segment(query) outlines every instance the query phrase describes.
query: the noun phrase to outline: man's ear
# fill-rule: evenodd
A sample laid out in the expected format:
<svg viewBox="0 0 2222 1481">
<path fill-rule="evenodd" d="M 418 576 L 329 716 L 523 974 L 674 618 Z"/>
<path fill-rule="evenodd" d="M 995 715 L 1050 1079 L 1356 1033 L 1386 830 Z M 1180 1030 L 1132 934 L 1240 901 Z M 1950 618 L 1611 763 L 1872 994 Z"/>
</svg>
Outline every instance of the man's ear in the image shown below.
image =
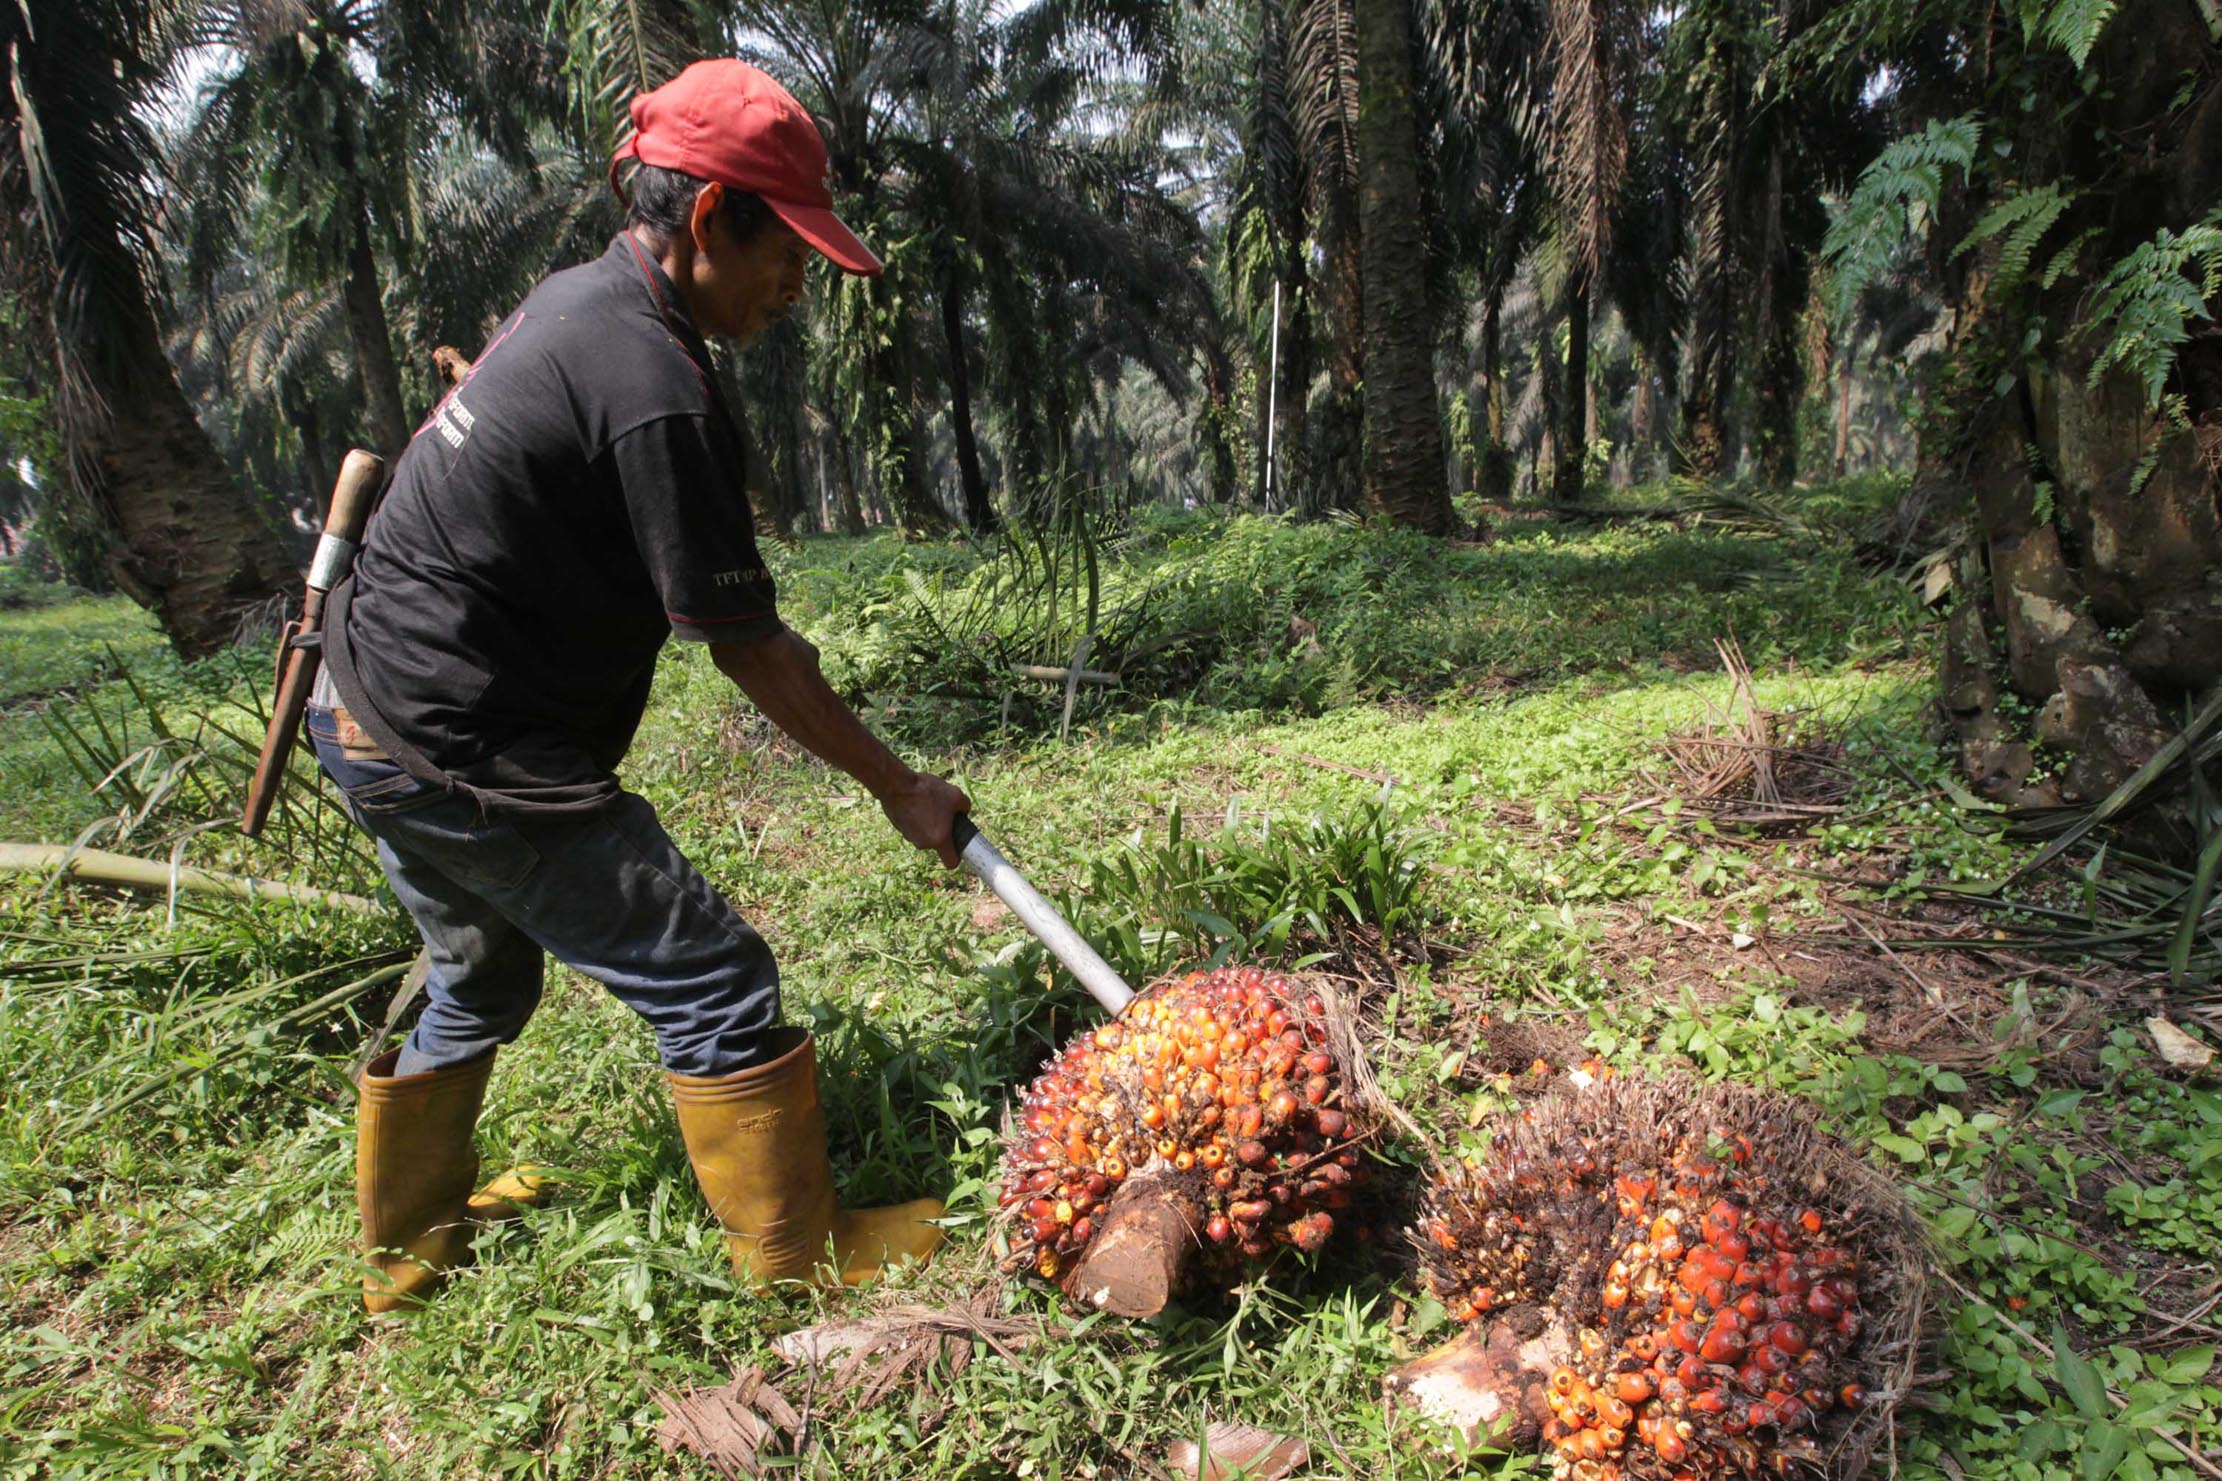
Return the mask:
<svg viewBox="0 0 2222 1481">
<path fill-rule="evenodd" d="M 719 182 L 711 182 L 704 185 L 695 198 L 690 215 L 690 233 L 697 253 L 708 252 L 712 221 L 722 204 L 724 188 Z"/>
</svg>

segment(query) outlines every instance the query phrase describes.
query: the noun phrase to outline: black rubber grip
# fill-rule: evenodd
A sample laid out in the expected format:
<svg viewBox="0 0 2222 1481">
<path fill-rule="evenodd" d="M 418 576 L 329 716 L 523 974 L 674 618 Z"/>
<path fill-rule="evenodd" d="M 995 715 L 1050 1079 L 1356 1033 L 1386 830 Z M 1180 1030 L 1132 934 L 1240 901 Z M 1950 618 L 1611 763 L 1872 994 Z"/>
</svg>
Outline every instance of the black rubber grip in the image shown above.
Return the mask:
<svg viewBox="0 0 2222 1481">
<path fill-rule="evenodd" d="M 979 835 L 979 830 L 972 822 L 967 814 L 959 813 L 954 816 L 952 828 L 952 842 L 956 850 L 961 854 L 974 838 Z"/>
</svg>

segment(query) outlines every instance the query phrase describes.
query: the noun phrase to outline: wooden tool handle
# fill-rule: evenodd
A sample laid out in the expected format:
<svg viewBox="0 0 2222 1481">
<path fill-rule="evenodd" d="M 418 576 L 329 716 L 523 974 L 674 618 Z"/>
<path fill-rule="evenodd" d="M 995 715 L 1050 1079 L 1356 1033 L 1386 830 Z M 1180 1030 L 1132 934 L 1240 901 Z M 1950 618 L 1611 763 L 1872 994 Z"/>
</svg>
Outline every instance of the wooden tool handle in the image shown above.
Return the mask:
<svg viewBox="0 0 2222 1481">
<path fill-rule="evenodd" d="M 352 542 L 359 542 L 384 476 L 385 460 L 376 454 L 357 448 L 347 452 L 337 479 L 330 508 L 324 524 L 325 531 Z"/>
<path fill-rule="evenodd" d="M 347 574 L 383 480 L 386 460 L 362 449 L 351 449 L 344 459 L 307 579 L 301 621 L 292 631 L 301 635 L 320 633 L 326 594 Z M 320 649 L 294 646 L 290 638 L 281 643 L 278 686 L 242 818 L 242 833 L 257 837 L 269 815 L 299 733 L 301 719 L 320 665 Z"/>
<path fill-rule="evenodd" d="M 385 459 L 361 449 L 350 449 L 344 460 L 307 579 L 308 591 L 304 608 L 304 629 L 313 631 L 320 617 L 322 595 L 335 587 L 351 567 L 360 541 L 383 480 Z"/>
</svg>

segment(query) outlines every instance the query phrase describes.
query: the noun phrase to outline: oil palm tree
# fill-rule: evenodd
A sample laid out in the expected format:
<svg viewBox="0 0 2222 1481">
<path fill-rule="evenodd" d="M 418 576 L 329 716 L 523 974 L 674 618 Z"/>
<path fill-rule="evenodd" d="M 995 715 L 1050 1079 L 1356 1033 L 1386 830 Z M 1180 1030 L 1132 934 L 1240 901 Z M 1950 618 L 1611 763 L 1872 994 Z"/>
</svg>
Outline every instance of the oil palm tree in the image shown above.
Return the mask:
<svg viewBox="0 0 2222 1481">
<path fill-rule="evenodd" d="M 186 267 L 196 287 L 217 270 L 246 234 L 251 205 L 292 285 L 337 284 L 364 404 L 362 435 L 380 451 L 397 452 L 411 431 L 387 299 L 392 263 L 405 270 L 417 242 L 421 202 L 411 197 L 429 159 L 449 154 L 459 133 L 521 168 L 529 163 L 529 122 L 553 105 L 555 74 L 550 55 L 537 39 L 538 16 L 516 0 L 471 0 L 458 27 L 453 9 L 424 0 L 199 0 L 189 38 L 212 63 L 174 157 L 186 207 Z"/>
<path fill-rule="evenodd" d="M 8 73 L 0 93 L 0 270 L 47 364 L 75 520 L 105 537 L 105 564 L 119 587 L 156 615 L 176 649 L 189 656 L 208 653 L 231 640 L 242 614 L 296 583 L 297 572 L 264 511 L 234 476 L 197 422 L 163 350 L 158 314 L 161 286 L 148 211 L 157 147 L 145 124 L 177 35 L 148 0 L 20 0 L 0 10 L 0 63 Z"/>
<path fill-rule="evenodd" d="M 1435 320 L 1429 306 L 1414 88 L 1413 23 L 1410 0 L 1355 0 L 1361 103 L 1356 132 L 1358 171 L 1357 203 L 1362 236 L 1364 355 L 1364 482 L 1366 503 L 1398 523 L 1437 534 L 1448 533 L 1452 515 L 1434 373 Z"/>
</svg>

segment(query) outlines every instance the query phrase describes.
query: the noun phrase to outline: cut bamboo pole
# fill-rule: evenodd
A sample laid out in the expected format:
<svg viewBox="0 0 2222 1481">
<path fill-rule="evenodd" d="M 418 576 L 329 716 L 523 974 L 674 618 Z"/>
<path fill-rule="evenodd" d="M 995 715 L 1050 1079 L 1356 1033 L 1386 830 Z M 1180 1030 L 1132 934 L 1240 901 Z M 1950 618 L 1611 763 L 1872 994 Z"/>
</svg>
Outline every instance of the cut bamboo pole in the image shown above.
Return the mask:
<svg viewBox="0 0 2222 1481">
<path fill-rule="evenodd" d="M 304 904 L 362 914 L 385 914 L 385 907 L 366 897 L 184 866 L 174 868 L 165 863 L 94 849 L 72 849 L 59 845 L 0 843 L 0 871 L 62 871 L 74 878 L 134 888 L 226 895 L 238 898 Z"/>
</svg>

